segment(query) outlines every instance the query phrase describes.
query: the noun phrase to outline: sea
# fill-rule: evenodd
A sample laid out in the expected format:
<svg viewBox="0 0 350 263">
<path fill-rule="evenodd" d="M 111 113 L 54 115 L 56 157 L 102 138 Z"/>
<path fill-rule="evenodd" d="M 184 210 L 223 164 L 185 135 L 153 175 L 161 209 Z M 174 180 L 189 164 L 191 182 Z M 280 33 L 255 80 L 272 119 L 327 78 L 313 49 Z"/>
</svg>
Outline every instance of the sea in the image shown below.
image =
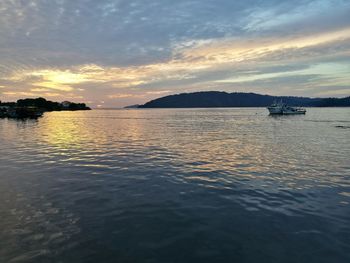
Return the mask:
<svg viewBox="0 0 350 263">
<path fill-rule="evenodd" d="M 0 263 L 31 262 L 84 263 L 125 262 L 174 263 L 237 262 L 350 263 L 350 108 L 308 108 L 306 115 L 273 117 L 263 108 L 205 108 L 199 109 L 135 109 L 62 112 L 46 112 L 42 118 L 31 120 L 0 119 Z"/>
</svg>

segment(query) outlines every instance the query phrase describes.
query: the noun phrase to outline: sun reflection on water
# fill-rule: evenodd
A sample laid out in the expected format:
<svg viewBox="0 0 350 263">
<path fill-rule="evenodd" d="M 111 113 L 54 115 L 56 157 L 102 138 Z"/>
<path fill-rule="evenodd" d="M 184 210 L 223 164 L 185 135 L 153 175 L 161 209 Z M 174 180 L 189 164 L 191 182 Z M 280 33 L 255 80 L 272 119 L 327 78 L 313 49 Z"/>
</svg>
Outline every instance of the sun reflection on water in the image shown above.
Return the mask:
<svg viewBox="0 0 350 263">
<path fill-rule="evenodd" d="M 0 252 L 11 258 L 14 251 L 29 257 L 41 258 L 50 254 L 53 247 L 55 253 L 71 253 L 76 250 L 79 255 L 92 252 L 84 246 L 95 239 L 105 247 L 123 246 L 123 242 L 135 236 L 135 245 L 141 237 L 147 249 L 174 246 L 183 237 L 179 232 L 186 233 L 187 243 L 193 243 L 191 237 L 197 238 L 198 233 L 206 232 L 208 236 L 215 235 L 215 245 L 218 238 L 222 244 L 231 244 L 249 239 L 255 240 L 257 236 L 270 240 L 279 240 L 288 233 L 289 240 L 283 242 L 286 246 L 299 244 L 296 233 L 322 233 L 328 239 L 337 240 L 336 248 L 346 252 L 346 246 L 338 231 L 340 225 L 343 237 L 349 232 L 349 176 L 350 169 L 348 161 L 350 138 L 347 130 L 335 127 L 350 122 L 348 112 L 343 109 L 326 110 L 320 109 L 309 109 L 307 115 L 294 118 L 270 118 L 264 109 L 188 109 L 160 110 L 98 110 L 83 112 L 57 112 L 47 113 L 37 121 L 16 122 L 4 119 L 0 120 L 0 194 L 4 202 L 0 203 L 0 214 L 4 227 L 0 231 Z M 13 246 L 3 246 L 2 240 L 10 240 Z M 313 242 L 314 235 L 309 235 L 308 242 Z M 260 239 L 259 248 L 267 243 Z M 326 242 L 323 247 L 328 249 L 330 243 Z M 24 253 L 23 244 L 28 248 Z M 229 242 L 223 241 L 229 236 Z"/>
</svg>

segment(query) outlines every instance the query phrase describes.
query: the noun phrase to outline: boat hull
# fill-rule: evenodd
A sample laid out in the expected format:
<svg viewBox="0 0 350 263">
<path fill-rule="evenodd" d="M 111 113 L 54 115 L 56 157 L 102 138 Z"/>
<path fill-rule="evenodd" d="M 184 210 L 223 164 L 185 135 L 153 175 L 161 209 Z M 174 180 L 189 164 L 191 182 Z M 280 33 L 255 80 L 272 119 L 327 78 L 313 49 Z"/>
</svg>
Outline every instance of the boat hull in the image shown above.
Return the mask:
<svg viewBox="0 0 350 263">
<path fill-rule="evenodd" d="M 271 110 L 269 109 L 270 116 L 271 115 L 304 115 L 306 114 L 306 110 L 297 110 L 293 111 L 281 110 L 274 110 L 276 109 Z"/>
<path fill-rule="evenodd" d="M 306 113 L 306 111 L 298 111 L 294 112 L 282 112 L 282 115 L 305 115 Z"/>
</svg>

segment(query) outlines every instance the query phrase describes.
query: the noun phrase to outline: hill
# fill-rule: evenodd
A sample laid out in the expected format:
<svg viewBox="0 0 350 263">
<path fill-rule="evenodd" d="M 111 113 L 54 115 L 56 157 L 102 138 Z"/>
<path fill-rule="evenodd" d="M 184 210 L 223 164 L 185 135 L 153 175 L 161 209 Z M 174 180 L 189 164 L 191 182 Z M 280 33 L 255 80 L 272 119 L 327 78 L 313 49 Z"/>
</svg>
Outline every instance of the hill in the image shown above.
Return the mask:
<svg viewBox="0 0 350 263">
<path fill-rule="evenodd" d="M 212 91 L 206 92 L 184 93 L 175 95 L 171 95 L 156 99 L 139 106 L 139 108 L 184 108 L 219 107 L 265 107 L 271 105 L 276 100 L 281 100 L 289 105 L 293 106 L 316 107 L 350 107 L 350 97 L 342 98 L 315 98 L 303 97 L 281 96 L 262 95 L 253 93 L 238 93 L 240 92 L 231 93 Z"/>
</svg>

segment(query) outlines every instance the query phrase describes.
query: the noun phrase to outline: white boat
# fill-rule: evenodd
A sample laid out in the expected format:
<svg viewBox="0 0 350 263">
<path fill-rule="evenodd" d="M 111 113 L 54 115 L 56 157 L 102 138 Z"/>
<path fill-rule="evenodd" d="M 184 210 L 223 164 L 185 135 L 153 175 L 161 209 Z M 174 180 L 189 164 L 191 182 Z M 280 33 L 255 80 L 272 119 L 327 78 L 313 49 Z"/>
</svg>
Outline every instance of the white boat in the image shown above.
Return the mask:
<svg viewBox="0 0 350 263">
<path fill-rule="evenodd" d="M 306 112 L 307 111 L 303 108 L 297 107 L 288 106 L 281 101 L 279 103 L 275 102 L 270 106 L 267 108 L 269 111 L 270 115 L 290 115 L 305 114 Z"/>
</svg>

